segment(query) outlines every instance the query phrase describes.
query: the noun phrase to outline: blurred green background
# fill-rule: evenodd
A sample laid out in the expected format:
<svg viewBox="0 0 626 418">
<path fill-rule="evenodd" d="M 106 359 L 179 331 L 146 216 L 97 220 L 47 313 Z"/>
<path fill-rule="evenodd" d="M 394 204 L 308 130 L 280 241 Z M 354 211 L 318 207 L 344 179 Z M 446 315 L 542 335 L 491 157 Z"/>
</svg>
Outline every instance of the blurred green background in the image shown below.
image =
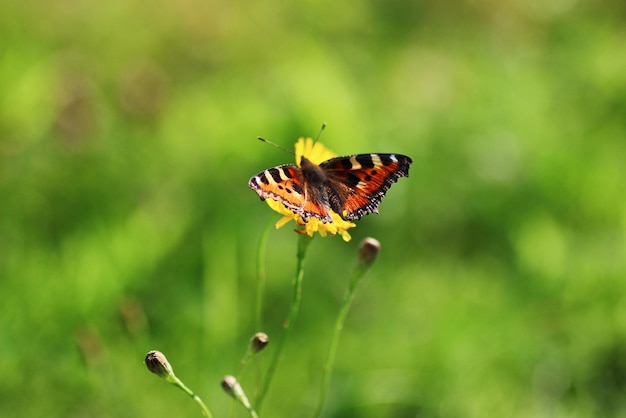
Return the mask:
<svg viewBox="0 0 626 418">
<path fill-rule="evenodd" d="M 397 151 L 413 157 L 411 176 L 396 183 L 375 214 L 360 221 L 349 244 L 337 237 L 315 238 L 308 253 L 301 312 L 263 411 L 269 417 L 309 416 L 317 399 L 323 359 L 360 239 L 371 235 L 383 243 L 380 258 L 361 284 L 341 340 L 325 417 L 626 417 L 626 7 L 624 1 L 524 0 L 453 2 L 370 0 L 359 2 L 303 1 L 94 1 L 2 2 L 0 20 L 0 414 L 4 417 L 130 417 L 201 416 L 196 404 L 144 369 L 144 353 L 157 348 L 167 355 L 178 375 L 207 402 L 216 417 L 231 416 L 232 403 L 218 387 L 223 375 L 234 373 L 254 328 L 256 246 L 267 221 L 279 219 L 247 187 L 248 178 L 265 168 L 292 161 L 292 156 L 254 140 L 258 134 L 290 148 L 299 136 L 315 136 L 322 122 L 329 123 L 321 141 L 338 154 Z M 289 304 L 297 238 L 288 226 L 268 236 L 265 330 L 276 342 Z M 242 381 L 250 395 L 271 353 L 271 345 Z"/>
</svg>

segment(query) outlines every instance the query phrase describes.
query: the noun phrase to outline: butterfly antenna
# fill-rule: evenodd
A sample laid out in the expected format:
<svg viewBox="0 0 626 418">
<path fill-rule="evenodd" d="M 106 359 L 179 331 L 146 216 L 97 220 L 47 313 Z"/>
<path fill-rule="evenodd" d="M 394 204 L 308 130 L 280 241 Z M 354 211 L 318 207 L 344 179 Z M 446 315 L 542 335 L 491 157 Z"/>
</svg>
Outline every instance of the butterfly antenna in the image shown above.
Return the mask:
<svg viewBox="0 0 626 418">
<path fill-rule="evenodd" d="M 326 122 L 324 122 L 321 127 L 320 130 L 313 143 L 314 144 L 318 141 L 322 133 L 325 129 L 327 125 Z"/>
<path fill-rule="evenodd" d="M 259 136 L 259 137 L 256 138 L 261 141 L 271 145 L 275 147 L 285 151 L 290 154 L 295 155 L 294 151 L 288 149 Z"/>
</svg>

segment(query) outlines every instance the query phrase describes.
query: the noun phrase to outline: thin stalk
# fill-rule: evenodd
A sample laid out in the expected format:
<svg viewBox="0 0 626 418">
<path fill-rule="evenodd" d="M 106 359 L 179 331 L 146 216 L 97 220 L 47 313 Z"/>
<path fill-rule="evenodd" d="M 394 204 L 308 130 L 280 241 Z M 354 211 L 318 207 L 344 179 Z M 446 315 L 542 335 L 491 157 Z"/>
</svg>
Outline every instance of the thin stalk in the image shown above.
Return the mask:
<svg viewBox="0 0 626 418">
<path fill-rule="evenodd" d="M 266 224 L 263 230 L 258 244 L 257 257 L 257 287 L 255 317 L 255 323 L 256 331 L 262 331 L 262 320 L 263 298 L 266 280 L 266 246 L 270 228 L 274 221 L 271 217 Z"/>
<path fill-rule="evenodd" d="M 196 395 L 178 378 L 174 374 L 166 378 L 173 384 L 178 387 L 182 390 L 188 395 L 198 404 L 202 411 L 204 416 L 208 418 L 213 418 L 210 412 L 204 403 L 201 398 Z"/>
<path fill-rule="evenodd" d="M 299 236 L 297 254 L 297 263 L 293 286 L 293 292 L 291 306 L 286 320 L 283 326 L 283 332 L 278 342 L 260 392 L 256 402 L 258 412 L 260 413 L 262 405 L 279 363 L 285 346 L 298 314 L 300 305 L 304 272 L 304 263 L 306 256 L 307 249 L 312 239 L 310 236 L 304 234 Z"/>
<path fill-rule="evenodd" d="M 326 360 L 323 367 L 322 381 L 321 385 L 320 394 L 316 408 L 313 414 L 314 418 L 319 417 L 323 408 L 327 395 L 330 384 L 334 364 L 339 340 L 344 326 L 344 324 L 354 296 L 356 288 L 360 280 L 368 269 L 369 266 L 364 266 L 359 263 L 354 270 L 351 279 L 344 295 L 340 310 L 336 319 L 333 332 L 327 354 Z"/>
</svg>

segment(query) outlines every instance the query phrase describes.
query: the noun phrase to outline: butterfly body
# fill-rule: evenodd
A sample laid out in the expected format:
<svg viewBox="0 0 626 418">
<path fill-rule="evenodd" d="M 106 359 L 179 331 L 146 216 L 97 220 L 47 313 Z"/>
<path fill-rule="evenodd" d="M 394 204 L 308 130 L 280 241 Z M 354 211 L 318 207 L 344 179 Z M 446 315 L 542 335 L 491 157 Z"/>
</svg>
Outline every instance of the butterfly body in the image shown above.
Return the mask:
<svg viewBox="0 0 626 418">
<path fill-rule="evenodd" d="M 249 182 L 249 187 L 255 191 L 263 201 L 268 198 L 281 202 L 287 209 L 301 216 L 305 223 L 313 216 L 325 223 L 332 222 L 331 211 L 335 212 L 345 220 L 357 220 L 370 213 L 378 213 L 378 207 L 387 190 L 401 177 L 408 176 L 411 158 L 400 154 L 379 154 L 371 153 L 332 158 L 318 165 L 302 156 L 300 167 L 289 164 L 270 168 L 252 177 Z"/>
</svg>

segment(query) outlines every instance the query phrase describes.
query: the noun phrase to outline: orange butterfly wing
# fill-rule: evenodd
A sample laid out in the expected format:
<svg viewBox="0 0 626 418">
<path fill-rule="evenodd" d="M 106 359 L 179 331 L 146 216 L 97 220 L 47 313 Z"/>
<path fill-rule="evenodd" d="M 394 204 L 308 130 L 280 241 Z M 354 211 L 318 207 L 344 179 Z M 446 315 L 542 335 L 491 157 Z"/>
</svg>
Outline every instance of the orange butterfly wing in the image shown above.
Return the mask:
<svg viewBox="0 0 626 418">
<path fill-rule="evenodd" d="M 300 215 L 305 222 L 312 216 L 320 219 L 324 222 L 333 222 L 329 212 L 330 208 L 327 202 L 311 199 L 307 190 L 307 185 L 302 175 L 301 169 L 294 165 L 289 164 L 268 169 L 252 177 L 249 182 L 249 187 L 255 191 L 263 201 L 268 198 L 278 201 L 293 212 Z"/>
<path fill-rule="evenodd" d="M 280 202 L 288 209 L 302 217 L 305 222 L 311 217 L 319 218 L 324 223 L 332 222 L 330 211 L 334 211 L 346 220 L 357 220 L 370 213 L 378 213 L 378 207 L 387 190 L 401 177 L 408 176 L 411 158 L 400 154 L 359 154 L 350 156 L 333 158 L 324 162 L 318 166 L 305 158 L 301 162 L 302 168 L 290 164 L 270 168 L 252 177 L 249 182 L 249 187 L 255 191 L 262 200 L 269 198 Z"/>
<path fill-rule="evenodd" d="M 320 166 L 326 175 L 328 187 L 332 189 L 328 194 L 331 208 L 346 220 L 357 220 L 370 213 L 378 213 L 378 206 L 392 184 L 402 177 L 409 175 L 409 168 L 412 162 L 410 157 L 399 154 L 361 154 L 349 156 L 334 158 L 324 162 Z"/>
</svg>

